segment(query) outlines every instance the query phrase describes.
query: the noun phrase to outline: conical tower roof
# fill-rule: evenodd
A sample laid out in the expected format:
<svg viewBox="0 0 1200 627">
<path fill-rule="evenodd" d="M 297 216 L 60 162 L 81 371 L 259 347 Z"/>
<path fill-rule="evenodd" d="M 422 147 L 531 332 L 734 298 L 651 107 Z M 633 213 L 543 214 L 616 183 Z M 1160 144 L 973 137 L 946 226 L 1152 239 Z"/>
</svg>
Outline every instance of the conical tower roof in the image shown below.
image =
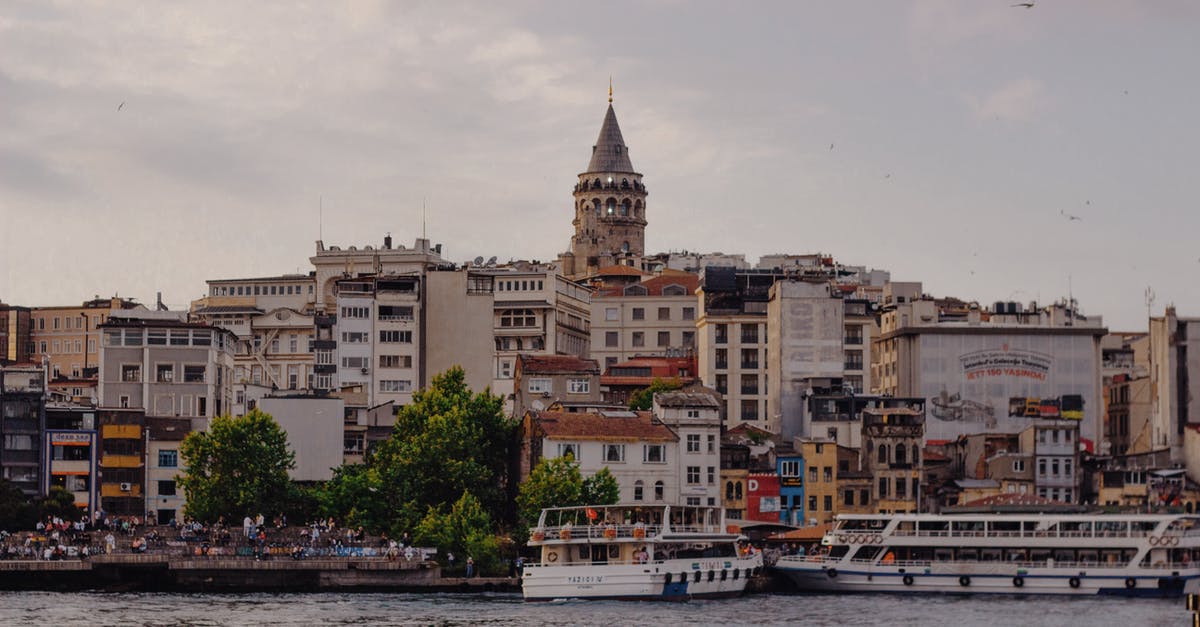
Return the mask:
<svg viewBox="0 0 1200 627">
<path fill-rule="evenodd" d="M 610 101 L 596 144 L 593 148 L 593 152 L 586 173 L 620 172 L 635 173 L 628 155 L 628 149 L 624 142 L 614 110 Z"/>
</svg>

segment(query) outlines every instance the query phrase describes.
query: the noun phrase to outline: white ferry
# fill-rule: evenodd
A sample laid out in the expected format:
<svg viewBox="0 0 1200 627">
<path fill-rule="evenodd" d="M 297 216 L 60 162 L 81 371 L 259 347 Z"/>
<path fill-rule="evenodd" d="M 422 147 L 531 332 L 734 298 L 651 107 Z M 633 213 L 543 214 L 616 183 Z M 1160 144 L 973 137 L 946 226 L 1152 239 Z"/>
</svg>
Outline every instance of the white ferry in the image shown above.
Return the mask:
<svg viewBox="0 0 1200 627">
<path fill-rule="evenodd" d="M 822 541 L 823 548 L 815 555 L 781 557 L 773 567 L 788 576 L 803 591 L 867 592 L 872 591 L 1082 595 L 1175 596 L 1200 591 L 1200 516 L 1179 515 L 901 514 L 893 515 L 841 515 Z"/>
<path fill-rule="evenodd" d="M 526 601 L 546 601 L 562 599 L 670 600 L 740 596 L 751 576 L 762 570 L 762 553 L 748 547 L 743 536 L 727 532 L 722 507 L 614 505 L 608 506 L 553 508 L 543 510 L 527 544 L 540 548 L 540 562 L 526 565 L 522 578 L 523 595 Z"/>
</svg>

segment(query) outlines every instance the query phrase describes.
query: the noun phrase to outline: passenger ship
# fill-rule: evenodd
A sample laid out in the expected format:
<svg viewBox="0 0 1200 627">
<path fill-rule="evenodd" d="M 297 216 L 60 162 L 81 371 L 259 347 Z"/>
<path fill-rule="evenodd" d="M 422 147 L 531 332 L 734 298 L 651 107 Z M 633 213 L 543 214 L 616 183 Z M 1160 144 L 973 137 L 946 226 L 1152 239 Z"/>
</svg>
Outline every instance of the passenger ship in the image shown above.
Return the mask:
<svg viewBox="0 0 1200 627">
<path fill-rule="evenodd" d="M 750 577 L 762 570 L 762 555 L 744 543 L 744 537 L 726 531 L 723 508 L 715 507 L 681 506 L 612 505 L 608 506 L 553 508 L 543 510 L 527 544 L 540 548 L 540 561 L 525 566 L 522 577 L 523 594 L 526 601 L 545 601 L 564 599 L 676 600 L 738 596 L 743 593 Z"/>
<path fill-rule="evenodd" d="M 1197 592 L 1200 587 L 1200 517 L 1184 515 L 1071 515 L 977 514 L 945 515 L 900 514 L 894 515 L 841 515 L 822 541 L 823 549 L 815 555 L 781 557 L 773 567 L 787 576 L 803 591 L 867 592 L 872 591 L 1087 595 L 1174 596 Z"/>
</svg>

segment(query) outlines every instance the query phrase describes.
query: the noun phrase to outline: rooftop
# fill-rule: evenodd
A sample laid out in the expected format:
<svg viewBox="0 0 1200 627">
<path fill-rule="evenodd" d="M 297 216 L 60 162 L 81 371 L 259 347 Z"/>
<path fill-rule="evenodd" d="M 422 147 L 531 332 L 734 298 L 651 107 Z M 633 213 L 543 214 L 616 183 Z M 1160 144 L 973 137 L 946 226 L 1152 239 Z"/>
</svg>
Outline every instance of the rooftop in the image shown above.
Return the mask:
<svg viewBox="0 0 1200 627">
<path fill-rule="evenodd" d="M 674 432 L 655 420 L 651 412 L 628 412 L 578 413 L 549 411 L 533 412 L 534 420 L 539 424 L 546 437 L 552 439 L 582 439 L 612 441 L 655 441 L 670 442 L 678 439 Z"/>
<path fill-rule="evenodd" d="M 600 374 L 599 364 L 596 360 L 584 359 L 570 355 L 530 355 L 520 354 L 518 358 L 519 368 L 525 374 L 547 374 L 570 373 Z"/>
<path fill-rule="evenodd" d="M 655 403 L 663 407 L 681 407 L 692 408 L 696 407 L 719 408 L 720 406 L 719 402 L 709 394 L 703 393 L 675 391 L 671 392 L 664 392 L 656 394 L 654 399 Z"/>
</svg>

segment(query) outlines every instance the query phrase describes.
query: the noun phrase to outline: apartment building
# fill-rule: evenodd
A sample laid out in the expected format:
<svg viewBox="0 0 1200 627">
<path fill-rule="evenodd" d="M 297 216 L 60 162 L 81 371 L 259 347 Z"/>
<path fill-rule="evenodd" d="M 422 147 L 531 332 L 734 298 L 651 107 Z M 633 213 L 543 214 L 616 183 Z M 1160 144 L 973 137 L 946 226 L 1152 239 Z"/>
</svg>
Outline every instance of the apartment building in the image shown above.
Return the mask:
<svg viewBox="0 0 1200 627">
<path fill-rule="evenodd" d="M 532 469 L 544 458 L 571 457 L 579 466 L 580 471 L 586 478 L 607 467 L 620 486 L 620 503 L 680 504 L 681 479 L 690 479 L 678 445 L 681 439 L 650 412 L 608 411 L 595 413 L 547 411 L 527 411 L 522 422 L 522 456 L 529 459 L 521 465 Z"/>
<path fill-rule="evenodd" d="M 591 303 L 591 355 L 607 369 L 620 362 L 643 356 L 675 357 L 693 353 L 696 346 L 696 326 L 698 302 L 695 293 L 699 283 L 699 276 L 691 273 L 673 272 L 659 276 L 645 277 L 636 282 L 602 287 L 593 295 Z"/>
<path fill-rule="evenodd" d="M 191 418 L 196 429 L 205 429 L 211 418 L 232 410 L 235 334 L 219 327 L 164 318 L 110 318 L 100 326 L 103 338 L 99 359 L 99 403 L 102 408 L 140 409 L 150 416 Z"/>
<path fill-rule="evenodd" d="M 99 506 L 99 469 L 100 439 L 96 424 L 96 410 L 92 406 L 57 401 L 52 398 L 47 401 L 45 409 L 45 426 L 42 455 L 44 462 L 41 492 L 47 494 L 52 487 L 59 487 L 72 493 L 75 505 L 89 515 Z"/>
<path fill-rule="evenodd" d="M 923 464 L 922 449 L 925 433 L 925 416 L 911 409 L 890 408 L 886 409 L 866 409 L 863 413 L 863 447 L 861 453 L 862 469 L 870 473 L 873 481 L 872 499 L 880 513 L 918 513 L 922 497 L 920 491 Z"/>
<path fill-rule="evenodd" d="M 956 305 L 922 297 L 918 285 L 888 287 L 881 317 L 881 335 L 874 345 L 879 358 L 873 362 L 881 394 L 925 398 L 930 412 L 925 434 L 932 439 L 952 439 L 973 433 L 994 432 L 1018 433 L 1033 424 L 1067 418 L 1080 421 L 1082 437 L 1094 444 L 1102 434 L 1101 338 L 1107 333 L 1099 317 L 1081 316 L 1073 302 L 1063 302 L 1043 308 L 1001 302 L 986 311 L 975 304 Z"/>
<path fill-rule="evenodd" d="M 0 366 L 0 477 L 12 482 L 26 494 L 32 496 L 42 493 L 42 447 L 45 418 L 46 388 L 45 371 L 39 366 Z"/>
<path fill-rule="evenodd" d="M 804 461 L 805 475 L 805 487 L 803 509 L 798 519 L 800 523 L 807 526 L 833 523 L 833 517 L 840 512 L 838 473 L 838 447 L 836 442 L 823 439 L 805 438 L 797 438 L 794 444 L 795 450 Z"/>
<path fill-rule="evenodd" d="M 720 403 L 709 393 L 676 391 L 655 394 L 653 400 L 653 411 L 658 420 L 672 430 L 678 436 L 680 476 L 680 503 L 686 505 L 701 505 L 714 506 L 720 504 L 721 432 Z"/>
<path fill-rule="evenodd" d="M 146 417 L 144 426 L 146 438 L 146 505 L 147 517 L 158 524 L 170 524 L 172 520 L 182 521 L 184 508 L 186 504 L 186 494 L 178 483 L 179 476 L 186 471 L 185 461 L 180 453 L 181 443 L 192 430 L 191 420 L 182 418 L 160 417 Z"/>
<path fill-rule="evenodd" d="M 1102 338 L 1102 377 L 1105 404 L 1103 440 L 1098 448 L 1100 454 L 1119 456 L 1127 454 L 1149 452 L 1153 445 L 1153 435 L 1151 426 L 1150 341 L 1148 333 L 1111 333 Z"/>
<path fill-rule="evenodd" d="M 0 302 L 0 365 L 32 363 L 36 350 L 32 334 L 34 324 L 30 308 L 10 305 Z"/>
<path fill-rule="evenodd" d="M 1080 496 L 1080 424 L 1070 420 L 1064 420 L 1056 424 L 1030 426 L 1020 434 L 1020 445 L 1022 453 L 1031 453 L 1034 466 L 1034 486 L 1039 497 L 1067 503 L 1077 503 Z"/>
<path fill-rule="evenodd" d="M 581 403 L 594 405 L 601 402 L 600 369 L 595 360 L 581 358 L 569 355 L 527 355 L 521 354 L 517 356 L 514 376 L 513 416 L 523 416 L 526 411 L 548 409 L 552 404 L 577 405 Z"/>
<path fill-rule="evenodd" d="M 1150 317 L 1149 325 L 1150 417 L 1150 449 L 1171 448 L 1173 461 L 1184 462 L 1183 442 L 1186 425 L 1200 423 L 1200 380 L 1200 318 L 1179 317 L 1174 307 L 1167 307 L 1162 317 Z"/>
<path fill-rule="evenodd" d="M 492 387 L 494 393 L 507 397 L 515 392 L 513 381 L 515 364 L 518 354 L 567 355 L 588 358 L 591 348 L 591 328 L 590 303 L 593 290 L 558 273 L 553 264 L 519 263 L 510 266 L 483 270 L 494 279 L 494 313 L 493 328 L 495 352 Z"/>
</svg>

